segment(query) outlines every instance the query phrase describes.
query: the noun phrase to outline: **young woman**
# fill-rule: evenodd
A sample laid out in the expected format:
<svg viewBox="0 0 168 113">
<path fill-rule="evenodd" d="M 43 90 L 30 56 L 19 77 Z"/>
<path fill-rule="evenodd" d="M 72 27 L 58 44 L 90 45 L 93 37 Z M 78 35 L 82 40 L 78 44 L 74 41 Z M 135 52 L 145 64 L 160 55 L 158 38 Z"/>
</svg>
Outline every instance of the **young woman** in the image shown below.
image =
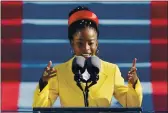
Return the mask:
<svg viewBox="0 0 168 113">
<path fill-rule="evenodd" d="M 101 69 L 99 73 L 99 79 L 97 83 L 90 88 L 88 99 L 89 107 L 109 107 L 111 103 L 113 95 L 123 107 L 137 107 L 141 106 L 142 100 L 142 88 L 139 80 L 136 73 L 136 59 L 134 59 L 132 67 L 128 73 L 128 86 L 124 85 L 124 80 L 121 75 L 119 68 L 116 64 L 111 63 L 101 60 Z M 72 71 L 72 62 L 74 58 L 73 56 L 69 61 L 66 62 L 53 67 L 51 67 L 52 63 L 50 60 L 44 72 L 43 76 L 42 76 L 36 89 L 34 95 L 33 107 L 51 107 L 59 95 L 61 106 L 64 107 L 84 107 L 84 101 L 83 94 L 79 87 L 76 84 L 74 80 L 74 75 Z M 99 34 L 98 27 L 98 17 L 90 10 L 86 7 L 79 6 L 70 12 L 69 16 L 68 25 L 68 37 L 70 41 L 73 51 L 74 56 L 82 56 L 87 59 L 89 57 L 96 55 L 98 50 L 98 38 Z M 82 83 L 82 87 L 86 87 L 84 83 Z"/>
</svg>

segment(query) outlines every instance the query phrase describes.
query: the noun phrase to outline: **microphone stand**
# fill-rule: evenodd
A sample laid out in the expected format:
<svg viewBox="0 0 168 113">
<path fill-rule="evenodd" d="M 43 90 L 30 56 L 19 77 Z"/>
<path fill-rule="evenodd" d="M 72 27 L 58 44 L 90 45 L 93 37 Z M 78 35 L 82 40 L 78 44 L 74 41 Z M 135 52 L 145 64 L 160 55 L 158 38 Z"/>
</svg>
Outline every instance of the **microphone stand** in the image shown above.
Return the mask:
<svg viewBox="0 0 168 113">
<path fill-rule="evenodd" d="M 88 98 L 89 88 L 97 83 L 97 82 L 99 78 L 99 76 L 95 73 L 96 74 L 92 74 L 90 80 L 86 81 L 86 82 L 85 92 L 83 92 L 84 95 L 85 107 L 88 107 L 89 105 Z M 89 82 L 92 81 L 92 82 L 88 87 L 88 82 Z"/>
<path fill-rule="evenodd" d="M 97 83 L 97 81 L 99 78 L 97 74 L 93 74 L 96 76 L 91 76 L 93 77 L 89 79 L 91 80 L 87 81 L 83 80 L 81 74 L 79 70 L 79 73 L 74 75 L 74 79 L 76 82 L 78 87 L 82 90 L 84 98 L 84 103 L 86 108 L 87 107 L 89 106 L 88 98 L 89 88 Z M 84 91 L 81 85 L 81 81 L 84 81 L 86 84 L 85 90 Z M 92 82 L 88 87 L 88 82 L 89 82 L 92 81 Z"/>
<path fill-rule="evenodd" d="M 88 82 L 86 82 L 85 92 L 83 92 L 84 95 L 85 107 L 88 107 L 89 105 L 88 98 L 89 88 L 95 84 L 95 83 L 92 82 L 88 87 Z"/>
</svg>

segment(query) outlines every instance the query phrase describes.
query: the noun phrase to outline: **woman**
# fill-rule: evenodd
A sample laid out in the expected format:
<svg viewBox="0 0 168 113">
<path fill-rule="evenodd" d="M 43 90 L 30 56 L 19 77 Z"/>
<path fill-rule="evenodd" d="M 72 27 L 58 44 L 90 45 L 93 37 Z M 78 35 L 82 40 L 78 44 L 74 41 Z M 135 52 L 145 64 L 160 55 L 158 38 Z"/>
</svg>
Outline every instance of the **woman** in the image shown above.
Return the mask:
<svg viewBox="0 0 168 113">
<path fill-rule="evenodd" d="M 111 63 L 101 60 L 101 70 L 99 73 L 99 79 L 97 83 L 93 86 L 90 89 L 88 100 L 89 102 L 89 106 L 96 107 L 109 107 L 111 103 L 112 97 L 113 95 L 123 107 L 137 107 L 141 106 L 142 100 L 142 88 L 139 80 L 136 73 L 136 59 L 134 59 L 132 67 L 128 73 L 128 86 L 124 86 L 124 80 L 121 76 L 120 70 L 116 64 Z M 50 60 L 47 67 L 42 76 L 36 89 L 34 94 L 34 98 L 33 107 L 51 107 L 54 103 L 57 97 L 60 96 L 60 102 L 62 107 L 83 107 L 84 105 L 83 93 L 82 92 L 74 80 L 74 75 L 71 70 L 73 58 L 68 61 L 57 66 L 51 67 L 52 63 Z M 73 49 L 73 54 L 77 56 L 82 56 L 86 58 L 86 59 L 91 56 L 96 55 L 98 50 L 98 38 L 99 34 L 98 27 L 98 19 L 96 15 L 86 7 L 79 6 L 70 12 L 69 16 L 68 25 L 68 35 L 71 45 Z M 84 83 L 82 83 L 82 87 L 84 87 Z"/>
</svg>

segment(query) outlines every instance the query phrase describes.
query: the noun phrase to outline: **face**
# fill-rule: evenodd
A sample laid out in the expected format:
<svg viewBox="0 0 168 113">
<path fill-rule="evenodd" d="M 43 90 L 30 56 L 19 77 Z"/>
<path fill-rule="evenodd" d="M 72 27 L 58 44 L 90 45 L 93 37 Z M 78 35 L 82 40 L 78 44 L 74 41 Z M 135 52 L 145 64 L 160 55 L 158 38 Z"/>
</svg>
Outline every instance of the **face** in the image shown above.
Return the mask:
<svg viewBox="0 0 168 113">
<path fill-rule="evenodd" d="M 96 54 L 96 51 L 98 46 L 97 35 L 97 31 L 96 33 L 95 29 L 88 27 L 85 28 L 74 34 L 72 42 L 71 42 L 75 55 L 79 56 L 83 56 L 83 57 L 87 58 L 91 56 Z"/>
</svg>

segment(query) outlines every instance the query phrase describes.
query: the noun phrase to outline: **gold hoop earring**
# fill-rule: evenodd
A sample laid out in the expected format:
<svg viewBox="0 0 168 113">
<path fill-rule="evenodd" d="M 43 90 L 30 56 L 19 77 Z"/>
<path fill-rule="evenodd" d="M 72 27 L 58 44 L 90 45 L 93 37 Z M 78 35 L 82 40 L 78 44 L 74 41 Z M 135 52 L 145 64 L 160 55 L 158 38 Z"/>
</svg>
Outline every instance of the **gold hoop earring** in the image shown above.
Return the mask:
<svg viewBox="0 0 168 113">
<path fill-rule="evenodd" d="M 74 55 L 75 55 L 74 51 L 75 50 L 71 49 L 71 54 Z"/>
<path fill-rule="evenodd" d="M 99 53 L 99 49 L 96 50 L 96 55 L 100 54 Z"/>
</svg>

